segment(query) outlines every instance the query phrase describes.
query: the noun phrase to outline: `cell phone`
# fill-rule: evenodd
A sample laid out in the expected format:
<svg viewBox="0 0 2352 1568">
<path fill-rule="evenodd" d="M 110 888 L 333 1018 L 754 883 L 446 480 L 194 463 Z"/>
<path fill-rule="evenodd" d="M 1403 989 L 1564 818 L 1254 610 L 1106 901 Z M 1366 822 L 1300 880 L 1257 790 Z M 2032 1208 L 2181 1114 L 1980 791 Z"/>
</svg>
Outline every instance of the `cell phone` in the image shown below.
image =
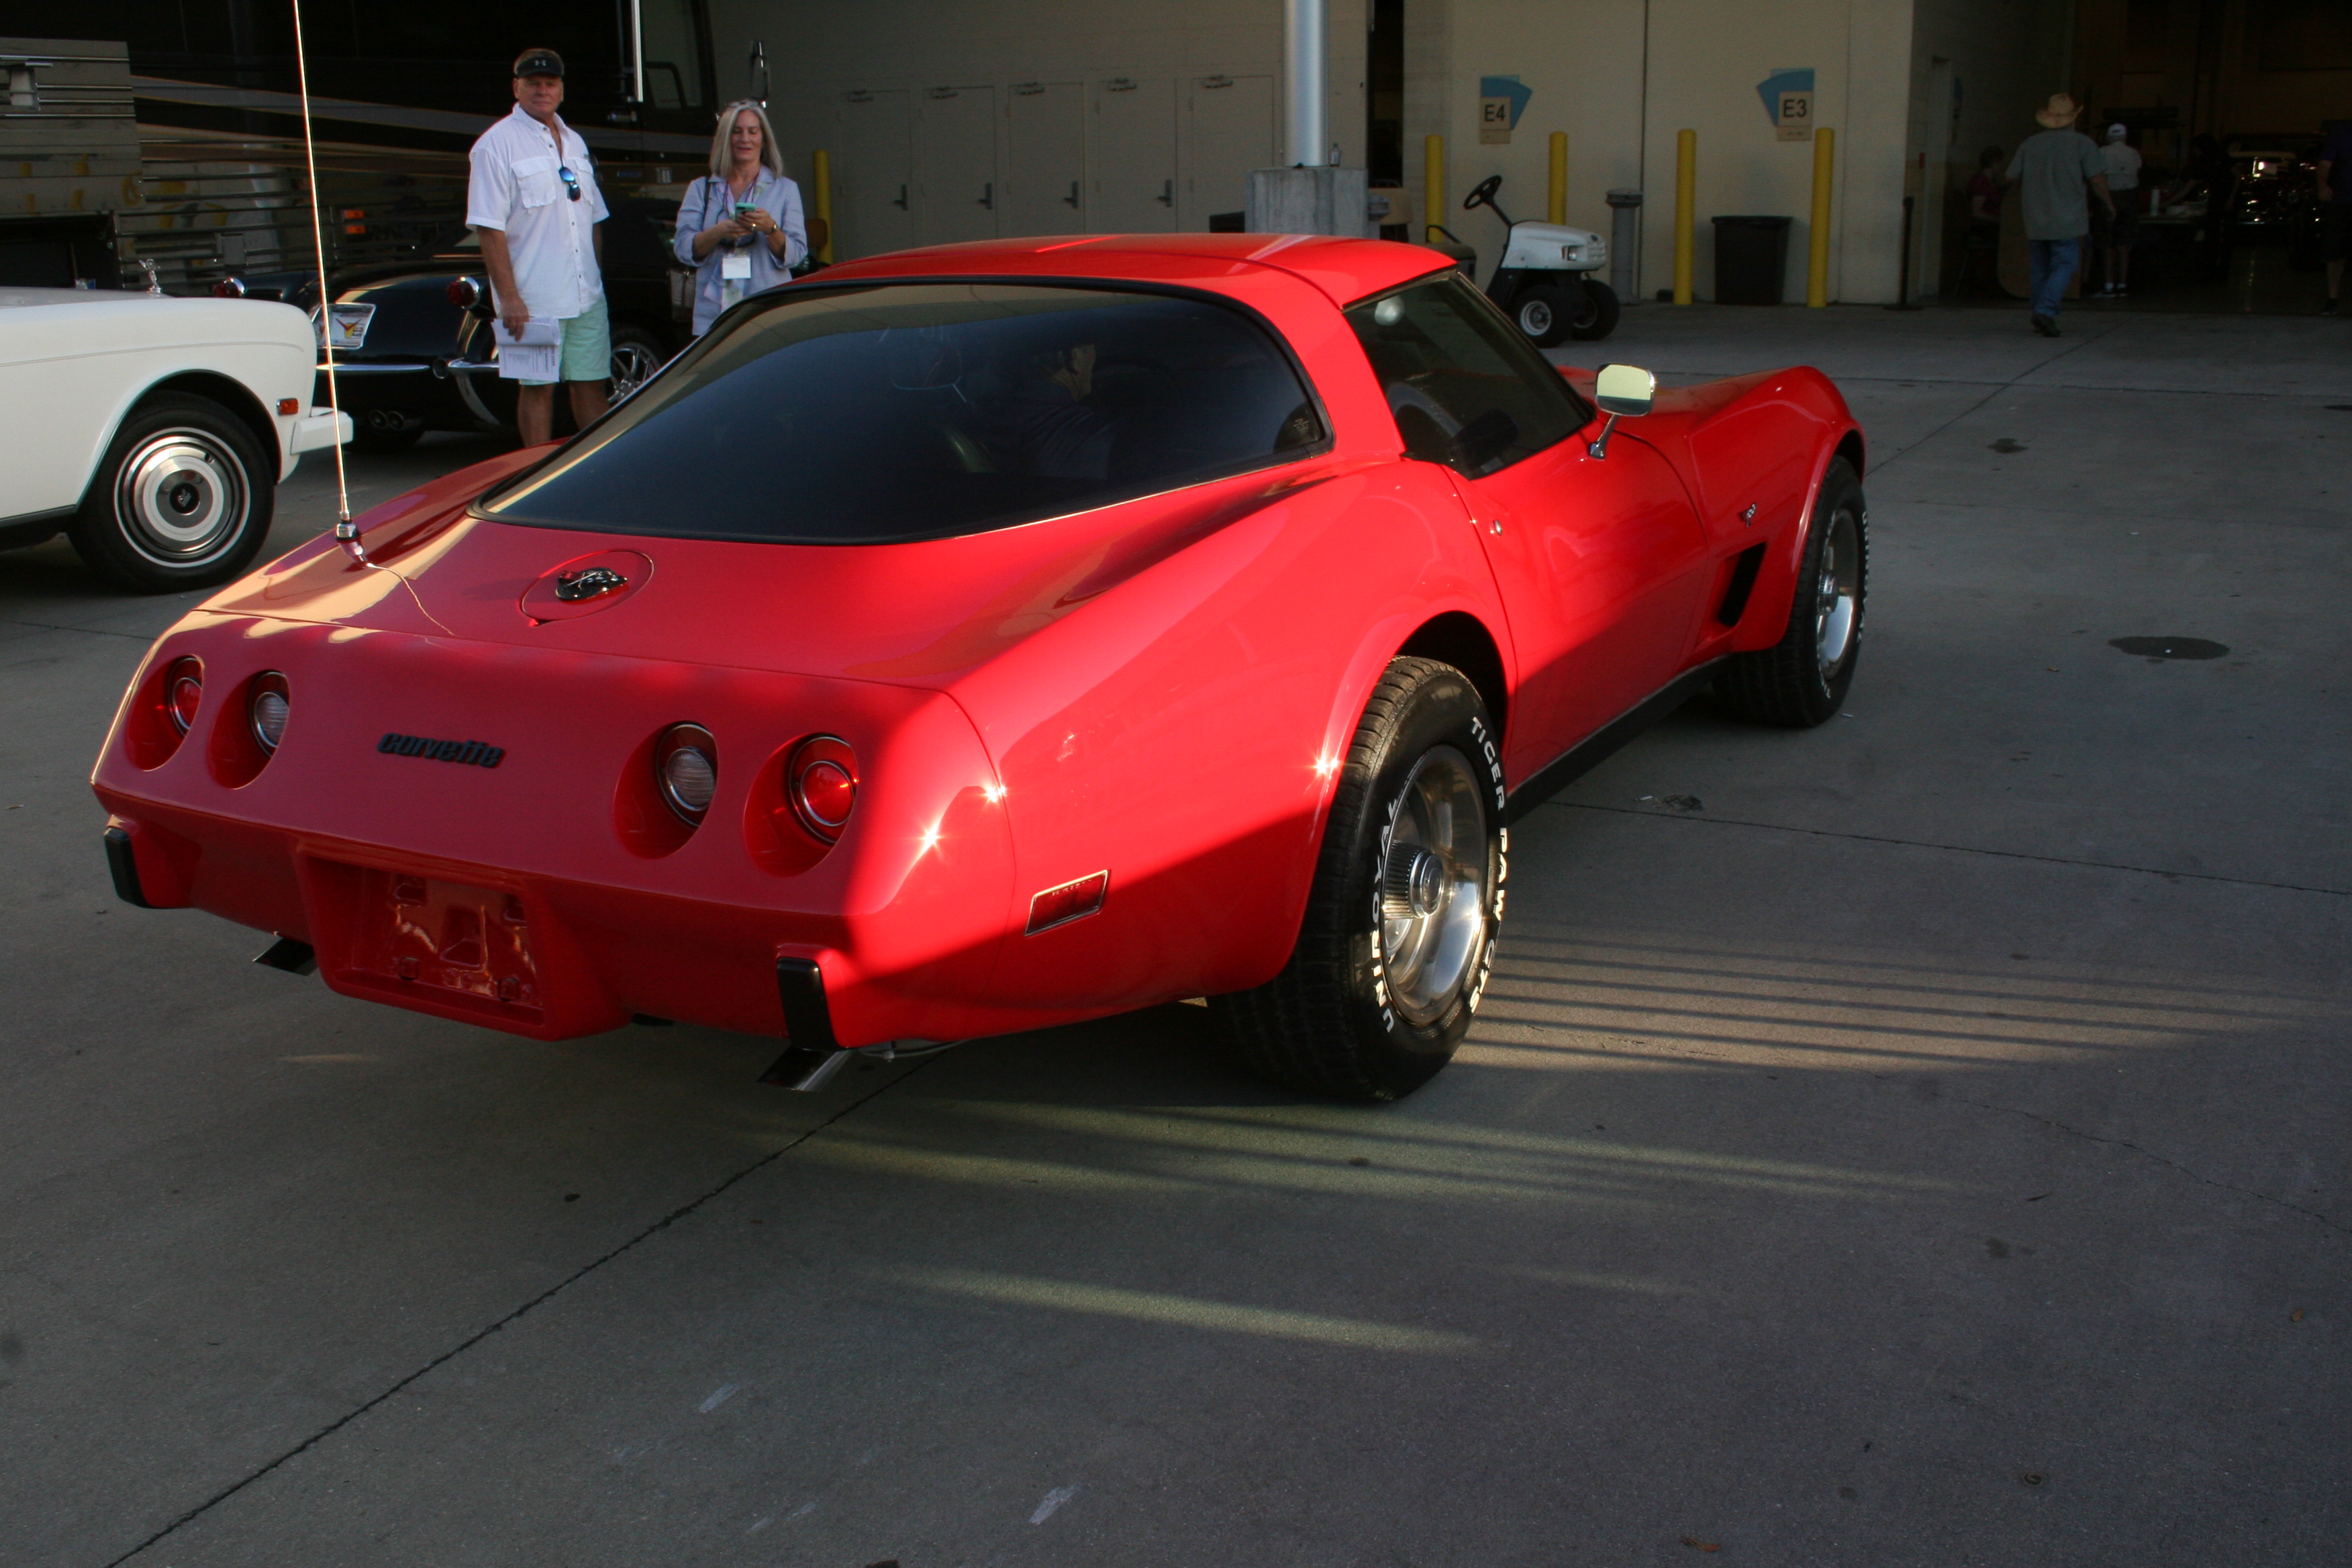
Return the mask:
<svg viewBox="0 0 2352 1568">
<path fill-rule="evenodd" d="M 738 218 L 741 218 L 758 208 L 758 204 L 751 202 L 740 202 L 735 204 L 734 210 Z"/>
</svg>

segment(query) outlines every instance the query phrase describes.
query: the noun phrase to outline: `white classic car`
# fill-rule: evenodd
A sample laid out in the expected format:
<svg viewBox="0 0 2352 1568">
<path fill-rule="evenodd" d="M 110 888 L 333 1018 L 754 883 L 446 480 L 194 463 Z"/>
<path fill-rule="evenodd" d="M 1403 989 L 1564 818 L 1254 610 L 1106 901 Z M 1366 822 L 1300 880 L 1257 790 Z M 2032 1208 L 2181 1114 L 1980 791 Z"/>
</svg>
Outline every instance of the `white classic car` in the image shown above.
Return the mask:
<svg viewBox="0 0 2352 1568">
<path fill-rule="evenodd" d="M 124 586 L 142 592 L 177 591 L 224 583 L 246 570 L 268 534 L 276 484 L 293 471 L 300 453 L 347 441 L 352 421 L 310 404 L 318 352 L 315 326 L 294 306 L 257 300 L 173 298 L 126 291 L 0 288 L 0 549 L 34 544 L 64 531 L 89 565 Z"/>
</svg>

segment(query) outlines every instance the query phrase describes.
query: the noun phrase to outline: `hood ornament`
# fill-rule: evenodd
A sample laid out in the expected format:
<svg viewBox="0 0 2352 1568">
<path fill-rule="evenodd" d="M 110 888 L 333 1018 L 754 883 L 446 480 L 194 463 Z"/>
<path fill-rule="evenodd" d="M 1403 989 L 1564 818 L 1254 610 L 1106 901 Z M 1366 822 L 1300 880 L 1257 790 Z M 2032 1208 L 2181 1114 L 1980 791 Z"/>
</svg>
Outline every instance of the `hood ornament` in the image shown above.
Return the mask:
<svg viewBox="0 0 2352 1568">
<path fill-rule="evenodd" d="M 598 566 L 576 572 L 558 573 L 553 590 L 557 599 L 569 603 L 583 601 L 625 588 L 629 581 L 626 576 L 607 567 Z"/>
</svg>

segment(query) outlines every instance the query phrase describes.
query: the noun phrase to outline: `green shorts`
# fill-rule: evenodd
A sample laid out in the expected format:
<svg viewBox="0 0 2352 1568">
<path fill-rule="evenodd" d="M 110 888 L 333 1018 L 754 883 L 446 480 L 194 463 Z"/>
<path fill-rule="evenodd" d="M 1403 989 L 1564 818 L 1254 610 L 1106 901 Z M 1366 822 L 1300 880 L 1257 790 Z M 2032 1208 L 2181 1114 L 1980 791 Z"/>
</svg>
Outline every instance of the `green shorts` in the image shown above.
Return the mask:
<svg viewBox="0 0 2352 1568">
<path fill-rule="evenodd" d="M 605 300 L 601 296 L 582 314 L 561 321 L 562 336 L 559 368 L 562 379 L 567 382 L 604 382 L 612 376 L 611 332 Z M 517 379 L 518 385 L 549 385 L 553 384 Z"/>
</svg>

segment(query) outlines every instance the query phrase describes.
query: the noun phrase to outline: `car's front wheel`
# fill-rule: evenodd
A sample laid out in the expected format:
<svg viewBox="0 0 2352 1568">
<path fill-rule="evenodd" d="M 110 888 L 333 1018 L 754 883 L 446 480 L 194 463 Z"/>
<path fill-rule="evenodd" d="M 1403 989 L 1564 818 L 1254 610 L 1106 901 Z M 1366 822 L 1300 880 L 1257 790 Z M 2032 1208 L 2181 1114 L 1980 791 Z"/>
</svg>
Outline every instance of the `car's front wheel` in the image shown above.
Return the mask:
<svg viewBox="0 0 2352 1568">
<path fill-rule="evenodd" d="M 1506 865 L 1499 739 L 1475 687 L 1453 666 L 1411 657 L 1392 661 L 1370 700 L 1342 766 L 1298 942 L 1283 972 L 1255 990 L 1210 999 L 1222 1043 L 1252 1072 L 1288 1087 L 1354 1100 L 1391 1100 L 1425 1082 L 1447 1063 L 1470 1026 L 1490 972 L 1503 908 Z"/>
<path fill-rule="evenodd" d="M 1817 726 L 1840 710 L 1853 681 L 1860 652 L 1866 587 L 1867 545 L 1866 509 L 1858 477 L 1843 458 L 1831 460 L 1814 500 L 1789 618 L 1780 641 L 1770 648 L 1730 657 L 1716 682 L 1717 696 L 1738 718 L 1791 728 Z"/>
<path fill-rule="evenodd" d="M 1565 340 L 1570 334 L 1575 308 L 1567 290 L 1554 284 L 1539 283 L 1522 288 L 1513 303 L 1513 317 L 1521 332 L 1538 347 L 1552 347 Z"/>
<path fill-rule="evenodd" d="M 230 410 L 207 397 L 169 393 L 148 399 L 125 419 L 91 480 L 81 509 L 68 531 L 75 550 L 92 569 L 137 592 L 163 593 L 210 586 L 235 577 L 257 556 L 268 536 L 273 510 L 276 471 L 256 434 Z"/>
<path fill-rule="evenodd" d="M 617 325 L 612 330 L 611 397 L 615 403 L 631 394 L 660 367 L 667 358 L 658 341 L 642 329 Z"/>
</svg>

